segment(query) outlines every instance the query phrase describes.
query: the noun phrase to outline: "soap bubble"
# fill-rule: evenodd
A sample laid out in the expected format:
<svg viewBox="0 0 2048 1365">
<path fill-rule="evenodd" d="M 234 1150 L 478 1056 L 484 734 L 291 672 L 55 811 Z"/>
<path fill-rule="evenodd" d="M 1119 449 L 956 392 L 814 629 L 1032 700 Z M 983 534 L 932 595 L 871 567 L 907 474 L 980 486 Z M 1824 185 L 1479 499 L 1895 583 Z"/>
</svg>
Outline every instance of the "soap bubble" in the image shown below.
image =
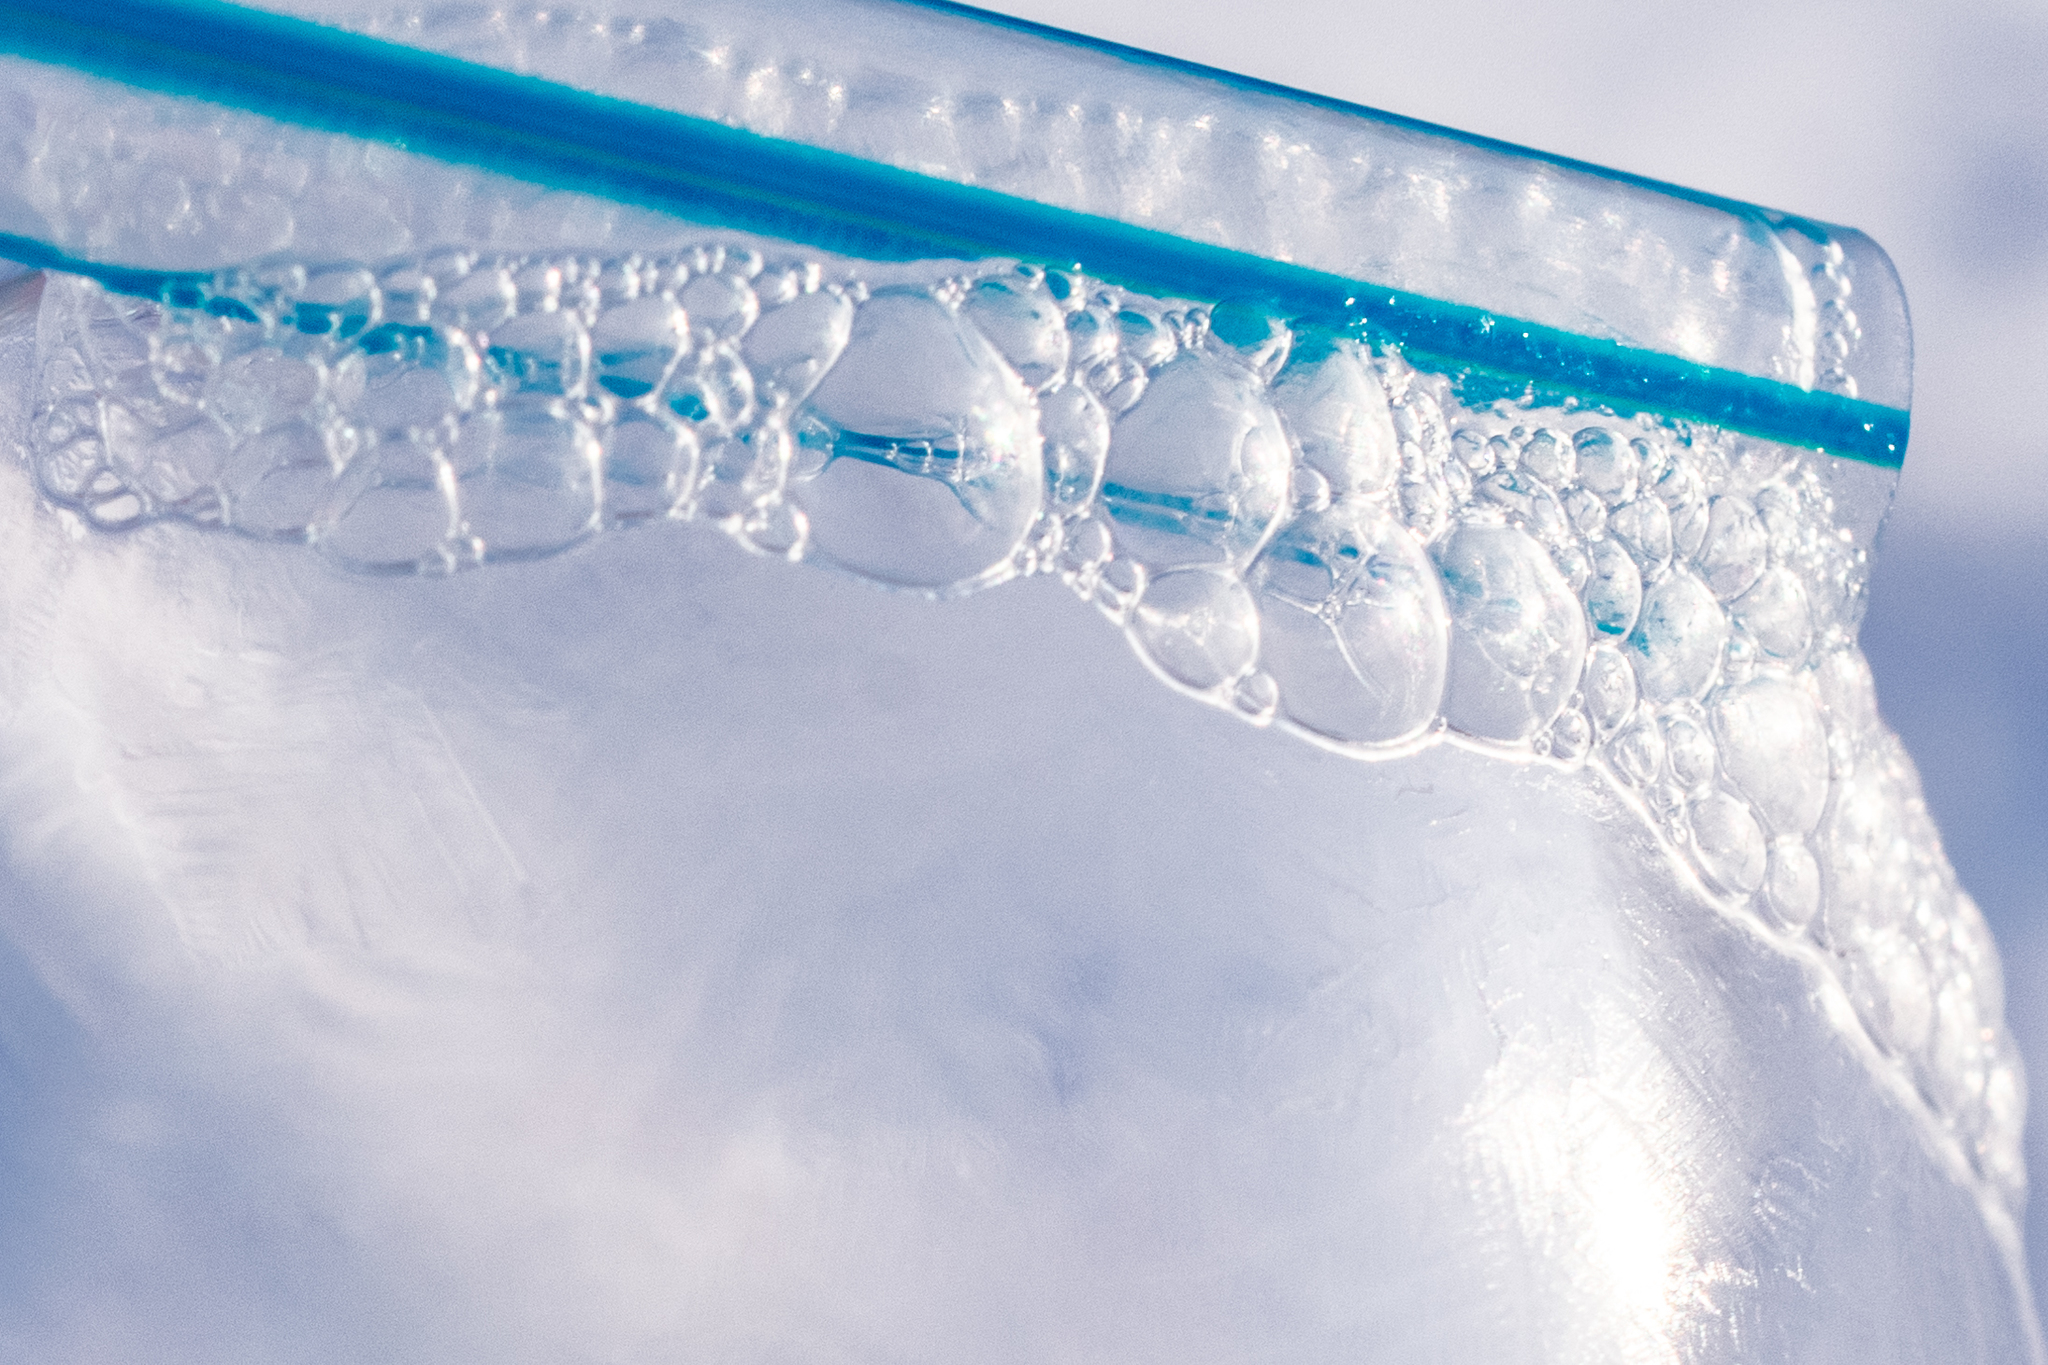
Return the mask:
<svg viewBox="0 0 2048 1365">
<path fill-rule="evenodd" d="M 1229 571 L 1197 567 L 1165 572 L 1147 582 L 1130 617 L 1128 632 L 1138 652 L 1172 681 L 1196 691 L 1209 691 L 1237 679 L 1251 668 L 1259 652 L 1259 615 L 1244 584 Z"/>
<path fill-rule="evenodd" d="M 1062 513 L 1082 509 L 1094 501 L 1101 488 L 1110 437 L 1109 416 L 1099 401 L 1084 385 L 1068 384 L 1040 397 L 1040 423 L 1043 436 L 1048 500 L 1053 509 Z"/>
<path fill-rule="evenodd" d="M 632 412 L 617 422 L 603 438 L 603 513 L 610 524 L 623 525 L 668 515 L 695 486 L 699 446 L 689 428 L 669 425 L 646 415 Z"/>
<path fill-rule="evenodd" d="M 1805 590 L 1796 575 L 1784 567 L 1770 567 L 1730 606 L 1734 620 L 1750 633 L 1764 653 L 1793 664 L 1804 658 L 1812 640 L 1812 618 Z"/>
<path fill-rule="evenodd" d="M 1379 493 L 1390 486 L 1399 468 L 1398 443 L 1385 393 L 1358 343 L 1345 341 L 1319 341 L 1301 347 L 1273 385 L 1274 402 L 1300 445 L 1302 462 L 1328 480 L 1333 497 Z"/>
<path fill-rule="evenodd" d="M 1297 518 L 1277 534 L 1246 577 L 1259 605 L 1264 665 L 1279 681 L 1283 713 L 1306 729 L 1343 742 L 1388 742 L 1415 735 L 1434 719 L 1442 697 L 1447 666 L 1448 618 L 1435 573 L 1420 545 L 1387 512 L 1369 504 L 1351 503 Z"/>
<path fill-rule="evenodd" d="M 1091 306 L 1068 315 L 1066 322 L 1070 365 L 1075 373 L 1084 373 L 1094 370 L 1116 354 L 1119 337 L 1112 318 L 1108 311 L 1098 306 Z"/>
<path fill-rule="evenodd" d="M 1584 678 L 1583 688 L 1591 718 L 1602 734 L 1611 732 L 1633 713 L 1637 698 L 1635 671 L 1617 649 L 1610 645 L 1598 645 L 1590 652 Z"/>
<path fill-rule="evenodd" d="M 323 386 L 322 367 L 309 359 L 272 350 L 251 349 L 220 364 L 205 398 L 212 417 L 237 436 L 248 435 L 307 416 Z"/>
<path fill-rule="evenodd" d="M 1699 549 L 1706 536 L 1708 520 L 1708 500 L 1700 474 L 1686 463 L 1673 462 L 1656 478 L 1653 495 L 1666 509 L 1672 547 L 1680 557 L 1690 557 Z"/>
<path fill-rule="evenodd" d="M 556 552 L 597 528 L 597 471 L 601 453 L 597 436 L 577 413 L 531 402 L 475 414 L 465 420 L 447 455 L 457 483 L 462 529 L 475 540 L 477 552 L 485 559 L 529 558 Z"/>
<path fill-rule="evenodd" d="M 1671 521 L 1664 504 L 1653 496 L 1640 496 L 1615 510 L 1609 518 L 1609 529 L 1638 562 L 1647 576 L 1654 576 L 1671 559 L 1673 550 Z"/>
<path fill-rule="evenodd" d="M 335 497 L 330 501 L 331 519 L 319 528 L 316 542 L 326 554 L 353 569 L 375 573 L 417 572 L 443 567 L 448 559 L 446 545 L 457 529 L 452 474 L 434 443 L 400 435 L 358 452 L 343 472 Z"/>
<path fill-rule="evenodd" d="M 470 410 L 486 377 L 481 362 L 473 368 L 466 364 L 427 365 L 409 356 L 386 355 L 362 359 L 337 367 L 336 405 L 355 424 L 370 431 L 387 432 L 438 427 L 453 423 Z M 473 352 L 458 352 L 466 358 Z"/>
<path fill-rule="evenodd" d="M 605 311 L 590 331 L 590 345 L 598 389 L 626 400 L 636 400 L 660 388 L 688 341 L 688 322 L 684 311 L 671 300 L 658 296 L 639 299 Z"/>
<path fill-rule="evenodd" d="M 1593 729 L 1585 713 L 1581 710 L 1569 708 L 1562 712 L 1550 728 L 1547 747 L 1550 756 L 1565 762 L 1577 762 L 1589 752 L 1593 741 Z"/>
<path fill-rule="evenodd" d="M 1712 500 L 1709 509 L 1705 537 L 1695 557 L 1703 579 L 1718 598 L 1726 601 L 1746 593 L 1764 571 L 1769 546 L 1766 532 L 1752 505 L 1745 499 L 1725 495 Z"/>
<path fill-rule="evenodd" d="M 1625 637 L 1634 627 L 1642 602 L 1642 580 L 1634 560 L 1612 539 L 1604 538 L 1593 542 L 1589 549 L 1590 571 L 1581 592 L 1591 624 L 1600 636 Z"/>
<path fill-rule="evenodd" d="M 530 393 L 573 396 L 582 396 L 588 380 L 590 337 L 577 318 L 568 312 L 556 311 L 521 315 L 489 331 L 485 356 L 495 380 Z"/>
<path fill-rule="evenodd" d="M 976 281 L 962 305 L 962 312 L 1000 352 L 1028 386 L 1036 390 L 1063 376 L 1068 366 L 1070 345 L 1066 316 L 1052 297 L 1022 276 Z"/>
<path fill-rule="evenodd" d="M 1702 871 L 1719 887 L 1732 893 L 1747 895 L 1762 885 L 1767 865 L 1767 850 L 1763 833 L 1748 807 L 1728 794 L 1716 792 L 1694 803 L 1689 812 L 1694 841 Z"/>
<path fill-rule="evenodd" d="M 1258 551 L 1288 503 L 1291 450 L 1277 416 L 1254 377 L 1233 361 L 1198 352 L 1179 357 L 1159 372 L 1142 400 L 1113 427 L 1102 494 L 1124 551 L 1157 568 L 1198 563 L 1245 564 Z"/>
<path fill-rule="evenodd" d="M 1931 1035 L 1928 1042 L 1925 1081 L 1938 1104 L 1946 1111 L 1960 1115 L 1970 1113 L 1981 1099 L 1995 1056 L 1985 1037 L 1988 1020 L 1982 1015 L 1967 973 L 1945 974 L 1936 970 Z"/>
<path fill-rule="evenodd" d="M 735 339 L 748 331 L 760 314 L 760 302 L 746 279 L 738 273 L 722 272 L 700 275 L 689 281 L 677 297 L 687 316 L 693 338 L 699 345 Z"/>
<path fill-rule="evenodd" d="M 1576 471 L 1576 452 L 1571 441 L 1558 431 L 1538 430 L 1521 448 L 1518 467 L 1527 475 L 1548 485 L 1553 489 L 1561 488 L 1573 481 Z"/>
<path fill-rule="evenodd" d="M 1228 299 L 1216 305 L 1209 315 L 1209 332 L 1216 342 L 1231 349 L 1246 366 L 1261 377 L 1270 378 L 1285 364 L 1295 341 L 1289 327 L 1261 300 Z"/>
<path fill-rule="evenodd" d="M 757 388 L 772 392 L 777 402 L 785 404 L 803 401 L 837 360 L 851 337 L 855 309 L 851 301 L 837 290 L 822 290 L 802 295 L 763 314 L 745 336 L 740 353 L 756 375 Z"/>
<path fill-rule="evenodd" d="M 1616 770 L 1627 780 L 1637 786 L 1647 786 L 1662 772 L 1665 756 L 1662 731 L 1653 717 L 1639 714 L 1634 722 L 1621 731 L 1612 742 L 1610 753 Z"/>
<path fill-rule="evenodd" d="M 1811 923 L 1820 906 L 1822 892 L 1821 877 L 1817 862 L 1803 842 L 1780 840 L 1770 847 L 1764 889 L 1766 904 L 1780 924 L 1790 930 L 1802 931 Z"/>
<path fill-rule="evenodd" d="M 790 494 L 808 518 L 814 556 L 889 585 L 935 590 L 963 589 L 1002 574 L 1039 513 L 1044 494 L 1041 438 L 1029 392 L 987 341 L 939 300 L 923 292 L 880 292 L 857 311 L 845 350 L 812 396 L 801 440 L 827 452 L 820 468 L 793 483 Z"/>
<path fill-rule="evenodd" d="M 1607 530 L 1607 507 L 1600 498 L 1583 487 L 1576 487 L 1567 491 L 1560 500 L 1572 529 L 1581 537 L 1591 539 L 1600 537 Z"/>
<path fill-rule="evenodd" d="M 242 441 L 230 455 L 224 479 L 226 490 L 225 520 L 235 529 L 262 538 L 303 539 L 334 492 L 334 471 L 323 432 L 311 422 L 296 422 L 264 429 Z"/>
<path fill-rule="evenodd" d="M 1631 500 L 1635 495 L 1641 460 L 1636 450 L 1603 428 L 1587 428 L 1574 435 L 1578 480 L 1581 486 L 1610 506 L 1618 506 Z"/>
<path fill-rule="evenodd" d="M 1474 488 L 1477 497 L 1502 509 L 1511 524 L 1524 527 L 1540 539 L 1555 543 L 1566 533 L 1568 520 L 1556 495 L 1546 483 L 1532 477 L 1525 471 L 1502 471 L 1486 476 Z"/>
<path fill-rule="evenodd" d="M 431 306 L 433 322 L 464 331 L 487 330 L 514 316 L 518 302 L 518 292 L 513 284 L 510 271 L 495 264 L 472 271 L 437 291 Z"/>
<path fill-rule="evenodd" d="M 1171 329 L 1159 318 L 1146 311 L 1127 306 L 1115 313 L 1114 322 L 1121 352 L 1148 371 L 1161 367 L 1176 354 L 1177 342 Z"/>
<path fill-rule="evenodd" d="M 1702 694 L 1714 678 L 1727 638 L 1727 620 L 1710 592 L 1695 576 L 1681 570 L 1669 574 L 1648 591 L 1636 628 L 1626 641 L 1637 670 L 1641 694 L 1659 704 Z"/>
<path fill-rule="evenodd" d="M 1848 994 L 1859 1016 L 1877 1042 L 1898 1054 L 1917 1054 L 1928 1042 L 1933 1022 L 1933 1001 L 1927 961 L 1917 945 L 1899 928 L 1874 925 L 1855 935 L 1847 946 Z"/>
<path fill-rule="evenodd" d="M 1469 525 L 1455 531 L 1437 555 L 1453 624 L 1444 715 L 1455 728 L 1477 737 L 1506 741 L 1525 740 L 1550 724 L 1569 699 L 1577 683 L 1588 645 L 1584 613 L 1545 551 L 1525 533 L 1512 528 Z"/>
<path fill-rule="evenodd" d="M 1696 789 L 1711 781 L 1715 773 L 1716 757 L 1714 746 L 1704 724 L 1693 714 L 1683 711 L 1665 718 L 1663 724 L 1667 764 L 1673 777 L 1685 788 Z"/>
<path fill-rule="evenodd" d="M 1827 743 L 1819 707 L 1809 692 L 1789 679 L 1765 674 L 1738 686 L 1720 689 L 1711 700 L 1710 708 L 1725 767 L 1732 781 L 1753 803 L 1774 832 L 1804 835 L 1816 827 L 1826 806 L 1829 781 Z"/>
<path fill-rule="evenodd" d="M 345 341 L 362 333 L 381 319 L 381 300 L 374 276 L 365 268 L 354 266 L 336 266 L 310 273 L 299 294 L 290 322 L 302 333 Z"/>
<path fill-rule="evenodd" d="M 782 492 L 796 447 L 787 428 L 773 423 L 702 444 L 702 470 L 690 514 L 702 516 L 729 530 L 735 530 L 757 510 Z M 823 443 L 829 452 L 830 432 L 820 423 L 805 428 L 805 435 L 824 432 Z"/>
</svg>

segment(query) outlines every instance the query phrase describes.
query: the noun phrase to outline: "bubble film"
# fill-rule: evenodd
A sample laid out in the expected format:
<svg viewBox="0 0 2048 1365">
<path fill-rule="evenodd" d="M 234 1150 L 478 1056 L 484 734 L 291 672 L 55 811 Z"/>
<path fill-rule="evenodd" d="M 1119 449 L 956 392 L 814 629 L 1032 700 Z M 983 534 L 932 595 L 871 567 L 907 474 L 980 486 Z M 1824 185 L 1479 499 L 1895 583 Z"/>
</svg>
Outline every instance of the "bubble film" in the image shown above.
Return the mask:
<svg viewBox="0 0 2048 1365">
<path fill-rule="evenodd" d="M 764 556 L 817 563 L 885 587 L 945 598 L 1029 575 L 1056 575 L 1102 614 L 1162 681 L 1196 699 L 1366 762 L 1453 743 L 1514 763 L 1596 767 L 1724 910 L 1783 946 L 1824 956 L 1875 1056 L 1992 1192 L 2013 1206 L 2022 1198 L 2023 1083 L 1985 922 L 1949 870 L 1905 754 L 1879 721 L 1856 641 L 1867 567 L 1826 456 L 1658 417 L 1591 410 L 1530 391 L 1481 403 L 1383 343 L 1290 328 L 1255 305 L 1147 298 L 1070 273 L 996 262 L 868 269 L 819 256 L 779 258 L 733 241 L 663 255 L 605 258 L 450 252 L 370 266 L 292 264 L 223 273 L 188 307 L 121 297 L 75 276 L 51 279 L 39 322 L 33 466 L 48 498 L 109 532 L 163 519 L 305 545 L 350 572 L 428 575 L 542 555 L 649 521 L 702 522 Z"/>
</svg>

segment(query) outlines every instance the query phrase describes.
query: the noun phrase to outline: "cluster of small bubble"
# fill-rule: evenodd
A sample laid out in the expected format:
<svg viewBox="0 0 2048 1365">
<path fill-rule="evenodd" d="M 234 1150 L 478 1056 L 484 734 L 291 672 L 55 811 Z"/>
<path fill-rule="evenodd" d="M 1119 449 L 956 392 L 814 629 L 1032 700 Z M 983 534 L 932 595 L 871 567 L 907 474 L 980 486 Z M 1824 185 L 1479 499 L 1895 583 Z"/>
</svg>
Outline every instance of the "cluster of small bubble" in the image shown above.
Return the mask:
<svg viewBox="0 0 2048 1365">
<path fill-rule="evenodd" d="M 858 271 L 713 244 L 656 260 L 444 254 L 383 265 L 234 271 L 149 303 L 60 277 L 45 290 L 33 459 L 46 495 L 101 528 L 174 518 L 311 545 L 352 571 L 426 573 L 555 553 L 608 528 L 661 520 L 702 521 L 759 553 L 819 563 L 895 588 L 948 597 L 1032 573 L 1056 574 L 1118 625 L 1156 674 L 1186 693 L 1357 757 L 1389 757 L 1440 741 L 1606 772 L 1710 889 L 1770 932 L 1825 954 L 1869 1036 L 2002 1195 L 2022 1192 L 2023 1073 L 2004 1027 L 1998 962 L 1980 914 L 1952 877 L 1905 755 L 1879 720 L 1856 639 L 1865 555 L 1836 521 L 1818 455 L 1648 416 L 1627 420 L 1522 398 L 1467 405 L 1449 380 L 1347 334 L 1295 332 L 1260 306 L 1163 303 L 1064 272 L 1007 264 Z"/>
<path fill-rule="evenodd" d="M 1808 270 L 1817 310 L 1815 388 L 1856 398 L 1858 385 L 1850 371 L 1852 358 L 1863 338 L 1863 330 L 1851 304 L 1852 284 L 1840 244 L 1830 241 L 1820 248 L 1819 257 Z"/>
</svg>

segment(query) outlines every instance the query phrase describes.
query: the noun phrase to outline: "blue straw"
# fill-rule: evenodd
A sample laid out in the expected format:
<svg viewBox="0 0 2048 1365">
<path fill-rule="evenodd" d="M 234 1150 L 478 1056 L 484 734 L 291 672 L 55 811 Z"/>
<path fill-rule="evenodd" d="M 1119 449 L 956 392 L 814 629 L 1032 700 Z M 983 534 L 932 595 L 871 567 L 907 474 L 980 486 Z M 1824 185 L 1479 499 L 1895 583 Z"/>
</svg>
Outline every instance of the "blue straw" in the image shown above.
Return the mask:
<svg viewBox="0 0 2048 1365">
<path fill-rule="evenodd" d="M 1895 468 L 1902 463 L 1910 418 L 1904 410 L 1789 385 L 1007 195 L 281 16 L 208 0 L 0 0 L 0 50 L 168 94 L 198 98 L 559 188 L 595 194 L 730 229 L 799 241 L 830 252 L 873 259 L 1010 257 L 1070 269 L 1145 292 L 1206 302 L 1253 297 L 1296 323 L 1394 343 L 1415 360 L 1507 396 L 1528 388 L 1565 391 L 1587 405 L 1660 413 Z M 77 258 L 43 242 L 0 234 L 0 252 L 25 264 L 80 273 L 128 294 L 209 302 L 212 274 L 158 272 Z"/>
</svg>

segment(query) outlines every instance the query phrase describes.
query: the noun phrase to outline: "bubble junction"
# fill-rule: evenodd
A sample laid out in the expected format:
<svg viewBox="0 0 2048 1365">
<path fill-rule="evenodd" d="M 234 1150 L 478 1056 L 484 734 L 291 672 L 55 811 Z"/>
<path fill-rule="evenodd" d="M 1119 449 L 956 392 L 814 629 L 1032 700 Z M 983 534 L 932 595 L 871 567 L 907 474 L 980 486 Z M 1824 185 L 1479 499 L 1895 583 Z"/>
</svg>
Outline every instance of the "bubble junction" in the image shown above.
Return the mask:
<svg viewBox="0 0 2048 1365">
<path fill-rule="evenodd" d="M 662 520 L 707 522 L 754 551 L 941 598 L 1053 573 L 1118 626 L 1157 676 L 1199 699 L 1360 759 L 1387 758 L 1439 741 L 1604 772 L 1725 908 L 1825 957 L 1869 1037 L 2008 1205 L 2022 1198 L 2024 1085 L 1987 927 L 1944 859 L 1909 760 L 1879 719 L 1857 636 L 1868 566 L 1830 495 L 1825 456 L 1646 414 L 1625 418 L 1525 395 L 1481 405 L 1385 346 L 1292 329 L 1252 303 L 1199 304 L 1142 297 L 1071 273 L 990 261 L 877 272 L 715 243 L 665 257 L 494 256 L 459 250 L 373 266 L 285 266 L 224 273 L 202 307 L 138 301 L 59 275 L 44 290 L 32 459 L 44 494 L 103 530 L 171 519 L 308 545 L 350 572 L 420 574 L 556 553 L 607 530 Z"/>
</svg>

